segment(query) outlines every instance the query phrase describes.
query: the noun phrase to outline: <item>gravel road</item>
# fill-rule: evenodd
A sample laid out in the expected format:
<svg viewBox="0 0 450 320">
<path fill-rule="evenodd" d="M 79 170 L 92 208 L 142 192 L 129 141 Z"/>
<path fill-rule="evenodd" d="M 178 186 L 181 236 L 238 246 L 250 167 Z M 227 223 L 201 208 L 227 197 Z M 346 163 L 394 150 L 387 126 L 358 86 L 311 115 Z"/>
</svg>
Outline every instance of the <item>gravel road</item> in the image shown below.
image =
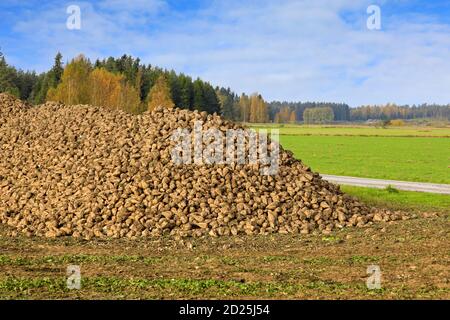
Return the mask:
<svg viewBox="0 0 450 320">
<path fill-rule="evenodd" d="M 408 182 L 404 181 L 388 180 L 367 178 L 351 177 L 345 176 L 325 175 L 321 175 L 324 179 L 334 183 L 345 185 L 358 186 L 363 187 L 378 188 L 383 189 L 390 185 L 395 188 L 400 190 L 413 191 L 433 193 L 442 194 L 450 194 L 450 184 L 420 183 L 422 182 Z"/>
</svg>

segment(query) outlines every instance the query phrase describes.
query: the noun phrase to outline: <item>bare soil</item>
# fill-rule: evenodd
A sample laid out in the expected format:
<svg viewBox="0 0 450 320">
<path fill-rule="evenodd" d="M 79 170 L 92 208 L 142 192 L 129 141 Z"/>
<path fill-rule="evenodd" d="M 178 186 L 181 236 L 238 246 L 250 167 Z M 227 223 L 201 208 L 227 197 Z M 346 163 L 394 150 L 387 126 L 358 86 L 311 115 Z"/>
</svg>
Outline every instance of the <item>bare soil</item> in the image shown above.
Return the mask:
<svg viewBox="0 0 450 320">
<path fill-rule="evenodd" d="M 450 299 L 450 275 L 449 216 L 445 213 L 435 214 L 419 214 L 418 218 L 406 221 L 382 222 L 363 228 L 346 228 L 327 236 L 317 234 L 305 235 L 277 234 L 266 236 L 235 236 L 216 238 L 190 238 L 178 241 L 168 238 L 132 240 L 125 239 L 107 240 L 77 240 L 69 237 L 55 239 L 16 237 L 8 237 L 6 227 L 0 226 L 0 299 L 171 299 L 175 298 L 188 299 L 434 299 Z M 81 266 L 82 286 L 80 290 L 69 290 L 66 285 L 66 269 L 71 263 Z M 366 287 L 367 267 L 372 264 L 380 266 L 382 274 L 382 289 L 370 290 Z"/>
</svg>

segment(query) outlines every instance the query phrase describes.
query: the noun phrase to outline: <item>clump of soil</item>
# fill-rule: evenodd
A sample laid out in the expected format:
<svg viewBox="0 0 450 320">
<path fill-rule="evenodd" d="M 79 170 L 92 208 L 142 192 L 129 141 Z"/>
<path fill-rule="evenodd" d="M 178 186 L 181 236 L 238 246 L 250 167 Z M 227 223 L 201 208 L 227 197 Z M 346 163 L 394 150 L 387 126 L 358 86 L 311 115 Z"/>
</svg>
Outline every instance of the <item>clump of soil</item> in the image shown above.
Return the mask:
<svg viewBox="0 0 450 320">
<path fill-rule="evenodd" d="M 193 129 L 195 121 L 203 121 L 203 129 L 217 128 L 224 132 L 228 129 L 240 129 L 240 125 L 226 121 L 219 116 L 187 110 L 162 108 L 136 116 L 104 108 L 84 105 L 68 106 L 56 103 L 48 103 L 33 108 L 4 94 L 0 95 L 0 222 L 11 227 L 11 236 L 20 233 L 49 237 L 70 236 L 90 239 L 94 237 L 131 238 L 169 234 L 175 236 L 215 236 L 245 234 L 294 233 L 306 234 L 316 229 L 325 233 L 348 226 L 361 227 L 374 221 L 386 221 L 402 219 L 402 213 L 370 208 L 340 191 L 339 187 L 324 180 L 320 176 L 280 147 L 279 170 L 275 176 L 261 175 L 260 166 L 251 164 L 217 165 L 178 165 L 171 159 L 171 151 L 175 143 L 171 138 L 173 131 L 179 128 Z"/>
</svg>

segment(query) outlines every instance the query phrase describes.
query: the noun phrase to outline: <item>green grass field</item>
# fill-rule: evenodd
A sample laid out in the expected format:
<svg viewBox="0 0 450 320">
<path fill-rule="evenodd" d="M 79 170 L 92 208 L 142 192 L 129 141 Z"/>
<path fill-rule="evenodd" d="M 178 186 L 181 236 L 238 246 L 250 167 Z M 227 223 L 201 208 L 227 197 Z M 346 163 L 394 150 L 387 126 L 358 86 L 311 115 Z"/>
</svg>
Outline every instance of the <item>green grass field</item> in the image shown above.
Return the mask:
<svg viewBox="0 0 450 320">
<path fill-rule="evenodd" d="M 385 129 L 366 126 L 336 126 L 328 125 L 318 126 L 257 124 L 250 126 L 257 129 L 264 128 L 270 130 L 275 128 L 280 130 L 280 142 L 284 148 L 293 152 L 295 156 L 316 171 L 325 174 L 422 182 L 443 183 L 450 184 L 450 128 L 414 127 L 389 127 Z M 392 193 L 385 190 L 343 186 L 342 190 L 359 198 L 365 202 L 373 205 L 398 209 L 420 211 L 433 211 L 448 212 L 450 207 L 450 196 L 426 193 L 401 191 Z"/>
<path fill-rule="evenodd" d="M 450 128 L 407 127 L 386 129 L 360 126 L 311 126 L 289 125 L 283 127 L 269 124 L 264 126 L 260 125 L 254 126 L 254 128 L 278 128 L 280 132 L 280 141 L 284 148 L 292 151 L 296 157 L 316 171 L 325 174 L 399 180 L 423 182 L 450 183 Z"/>
<path fill-rule="evenodd" d="M 280 135 L 298 135 L 343 136 L 360 136 L 403 137 L 450 137 L 450 127 L 439 128 L 416 126 L 394 127 L 387 127 L 387 128 L 364 126 L 324 125 L 300 125 L 288 124 L 284 125 L 272 124 L 250 124 L 250 126 L 255 128 L 278 129 L 280 130 Z"/>
<path fill-rule="evenodd" d="M 450 138 L 430 138 L 418 137 L 414 138 L 396 137 L 328 136 L 306 136 L 284 135 L 280 137 L 280 141 L 284 148 L 292 151 L 298 159 L 300 159 L 314 170 L 325 174 L 399 180 L 423 182 L 450 183 Z"/>
<path fill-rule="evenodd" d="M 402 191 L 398 190 L 394 192 L 386 189 L 375 189 L 350 186 L 341 186 L 341 190 L 351 195 L 357 196 L 359 199 L 368 204 L 379 207 L 386 207 L 395 210 L 402 210 L 418 212 L 440 212 L 449 213 L 450 203 L 450 196 L 441 194 L 437 194 L 418 192 Z"/>
</svg>

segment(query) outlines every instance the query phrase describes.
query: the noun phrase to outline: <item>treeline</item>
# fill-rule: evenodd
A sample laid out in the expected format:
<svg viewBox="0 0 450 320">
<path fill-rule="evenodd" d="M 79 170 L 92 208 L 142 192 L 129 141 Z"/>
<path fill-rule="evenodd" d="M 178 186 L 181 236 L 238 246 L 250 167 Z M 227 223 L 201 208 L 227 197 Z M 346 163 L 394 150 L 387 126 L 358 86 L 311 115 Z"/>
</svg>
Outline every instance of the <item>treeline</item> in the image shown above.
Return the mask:
<svg viewBox="0 0 450 320">
<path fill-rule="evenodd" d="M 221 107 L 216 90 L 212 85 L 198 78 L 194 80 L 189 76 L 149 65 L 142 64 L 139 59 L 125 55 L 119 58 L 110 58 L 103 60 L 98 60 L 93 63 L 82 55 L 74 59 L 63 67 L 62 56 L 58 53 L 53 67 L 47 72 L 40 74 L 18 70 L 6 63 L 4 56 L 0 53 L 0 92 L 7 92 L 35 104 L 39 104 L 49 100 L 56 100 L 66 103 L 91 103 L 104 105 L 108 103 L 117 106 L 123 103 L 123 98 L 127 95 L 134 100 L 128 103 L 136 104 L 133 90 L 138 93 L 139 101 L 138 105 L 126 106 L 127 111 L 140 112 L 146 110 L 149 102 L 149 93 L 160 78 L 164 79 L 169 89 L 170 98 L 175 107 L 204 111 L 211 113 L 221 113 Z M 100 100 L 108 93 L 114 93 L 117 98 L 111 97 L 105 102 Z M 90 88 L 93 84 L 97 88 Z M 101 93 L 104 88 L 107 92 Z"/>
<path fill-rule="evenodd" d="M 270 122 L 267 104 L 259 93 L 255 93 L 249 96 L 243 93 L 241 96 L 237 96 L 230 88 L 220 88 L 216 87 L 216 91 L 221 105 L 221 114 L 227 119 L 239 122 L 244 122 L 261 123 Z"/>
<path fill-rule="evenodd" d="M 34 72 L 19 70 L 7 63 L 0 51 L 0 92 L 7 92 L 37 105 L 49 100 L 61 101 L 67 104 L 76 104 L 81 103 L 107 106 L 113 108 L 120 108 L 128 112 L 137 113 L 152 109 L 159 105 L 217 113 L 232 121 L 259 123 L 269 122 L 282 123 L 294 123 L 298 122 L 317 123 L 336 121 L 365 121 L 371 119 L 380 120 L 428 118 L 450 119 L 450 105 L 442 105 L 428 104 L 408 106 L 399 106 L 392 104 L 381 106 L 364 106 L 353 108 L 344 103 L 308 102 L 266 102 L 260 94 L 256 93 L 249 95 L 244 94 L 238 95 L 229 88 L 214 87 L 209 83 L 198 78 L 194 79 L 184 74 L 141 63 L 140 59 L 125 55 L 119 58 L 111 57 L 93 62 L 81 55 L 64 65 L 60 52 L 56 55 L 53 66 L 49 71 L 38 74 Z"/>
<path fill-rule="evenodd" d="M 0 51 L 0 92 L 4 92 L 9 93 L 15 96 L 24 100 L 28 100 L 36 89 L 35 86 L 38 81 L 38 77 L 35 72 L 25 72 L 21 70 L 18 70 L 12 66 L 8 65 L 2 53 Z"/>
<path fill-rule="evenodd" d="M 114 109 L 121 109 L 128 112 L 138 113 L 146 109 L 141 100 L 138 83 L 134 83 L 127 80 L 123 74 L 110 72 L 102 67 L 97 67 L 93 68 L 89 60 L 83 56 L 79 56 L 71 61 L 65 68 L 59 82 L 56 87 L 50 87 L 47 92 L 46 99 L 52 101 L 58 101 L 69 105 L 84 104 L 100 105 Z"/>
<path fill-rule="evenodd" d="M 362 106 L 354 108 L 350 108 L 347 104 L 341 103 L 327 103 L 305 102 L 307 103 L 279 102 L 268 103 L 269 117 L 270 122 L 281 123 L 286 123 L 305 122 L 304 115 L 306 109 L 326 108 L 330 108 L 334 116 L 332 121 L 346 121 L 348 122 L 374 120 L 388 120 L 401 119 L 405 120 L 425 118 L 442 119 L 450 120 L 450 104 L 446 105 L 429 104 L 415 105 L 411 106 L 407 105 L 401 105 L 390 104 L 379 106 Z"/>
<path fill-rule="evenodd" d="M 141 64 L 139 58 L 133 58 L 130 56 L 125 55 L 118 59 L 111 57 L 102 61 L 97 60 L 94 65 L 97 68 L 104 68 L 110 72 L 123 74 L 128 82 L 136 84 L 139 88 L 141 100 L 146 102 L 149 98 L 148 94 L 159 78 L 162 77 L 167 81 L 170 91 L 171 97 L 175 107 L 193 110 L 206 111 L 209 113 L 221 113 L 221 107 L 214 87 L 210 84 L 198 78 L 194 80 L 190 77 L 181 73 L 179 74 L 172 70 L 170 71 L 149 65 Z"/>
<path fill-rule="evenodd" d="M 128 112 L 138 113 L 154 108 L 157 104 L 221 114 L 226 118 L 233 121 L 258 123 L 271 122 L 296 122 L 303 121 L 303 113 L 306 108 L 324 107 L 323 103 L 267 103 L 259 93 L 248 95 L 244 93 L 238 95 L 229 88 L 214 87 L 198 78 L 194 80 L 190 77 L 181 73 L 177 73 L 150 65 L 142 64 L 139 59 L 126 55 L 119 58 L 110 57 L 103 60 L 97 60 L 93 63 L 81 55 L 63 66 L 62 56 L 59 52 L 55 58 L 53 67 L 47 72 L 40 74 L 18 70 L 8 65 L 2 54 L 0 58 L 0 92 L 8 92 L 34 104 L 39 104 L 49 100 L 60 101 L 67 104 L 87 104 L 102 105 L 114 108 L 120 108 Z M 339 121 L 342 106 L 333 104 L 333 111 Z"/>
<path fill-rule="evenodd" d="M 278 123 L 283 123 L 304 122 L 304 113 L 306 109 L 314 109 L 319 108 L 323 110 L 323 108 L 329 108 L 332 110 L 333 118 L 331 121 L 350 121 L 350 108 L 347 104 L 341 103 L 310 102 L 280 102 L 276 101 L 268 104 L 269 115 L 269 119 L 273 122 Z"/>
<path fill-rule="evenodd" d="M 303 113 L 304 123 L 307 124 L 315 124 L 317 123 L 322 124 L 329 123 L 333 122 L 334 118 L 334 113 L 331 107 L 318 107 L 316 108 L 307 108 Z"/>
<path fill-rule="evenodd" d="M 424 118 L 445 119 L 450 120 L 450 104 L 446 105 L 429 104 L 415 105 L 411 106 L 407 105 L 400 106 L 393 104 L 389 104 L 382 106 L 363 106 L 351 109 L 350 114 L 350 119 L 353 121 L 364 121 L 372 119 L 379 120 L 383 120 L 402 119 L 406 120 L 413 119 Z"/>
</svg>

